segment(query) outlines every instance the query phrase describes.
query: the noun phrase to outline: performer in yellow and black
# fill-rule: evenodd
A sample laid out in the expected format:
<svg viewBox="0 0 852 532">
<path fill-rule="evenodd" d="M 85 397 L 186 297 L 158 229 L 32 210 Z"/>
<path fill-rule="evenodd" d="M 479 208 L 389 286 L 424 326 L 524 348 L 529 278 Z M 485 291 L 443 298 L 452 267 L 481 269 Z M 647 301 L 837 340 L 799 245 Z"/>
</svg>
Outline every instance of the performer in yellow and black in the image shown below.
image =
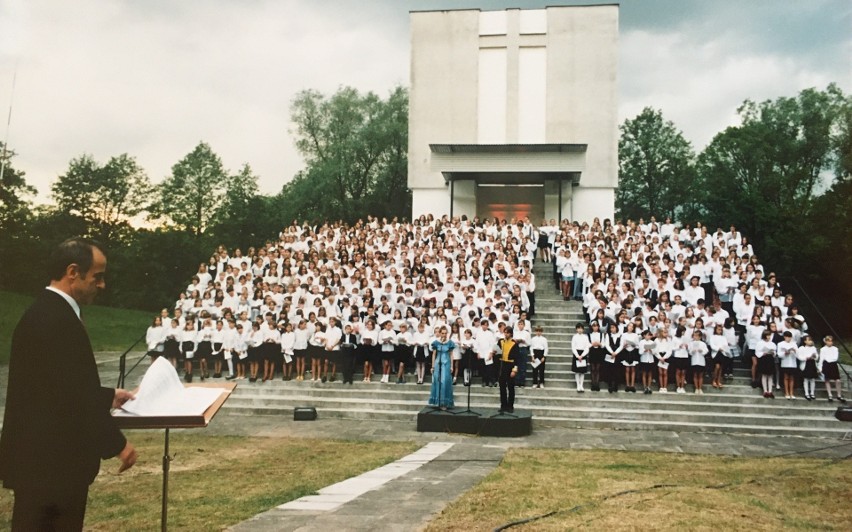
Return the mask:
<svg viewBox="0 0 852 532">
<path fill-rule="evenodd" d="M 513 339 L 513 329 L 510 327 L 505 327 L 504 332 L 504 338 L 498 342 L 501 351 L 498 382 L 499 383 L 501 404 L 500 408 L 500 412 L 505 412 L 512 413 L 514 409 L 515 386 L 514 381 L 518 371 L 517 363 L 516 361 L 520 360 L 519 346 Z"/>
</svg>

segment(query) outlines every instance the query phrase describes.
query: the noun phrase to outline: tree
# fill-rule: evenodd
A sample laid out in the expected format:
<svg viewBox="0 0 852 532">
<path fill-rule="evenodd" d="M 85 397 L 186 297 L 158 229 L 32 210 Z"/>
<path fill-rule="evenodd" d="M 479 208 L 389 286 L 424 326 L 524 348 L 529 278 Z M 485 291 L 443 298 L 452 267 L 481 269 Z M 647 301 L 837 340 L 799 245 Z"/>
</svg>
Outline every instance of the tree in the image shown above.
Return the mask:
<svg viewBox="0 0 852 532">
<path fill-rule="evenodd" d="M 215 217 L 215 222 L 212 228 L 212 232 L 219 241 L 230 247 L 239 247 L 244 248 L 255 244 L 273 234 L 280 226 L 279 222 L 270 223 L 269 198 L 259 195 L 258 179 L 248 164 L 244 164 L 240 171 L 228 178 L 226 182 L 223 201 Z"/>
<path fill-rule="evenodd" d="M 172 173 L 158 188 L 159 196 L 151 209 L 152 218 L 162 218 L 171 224 L 198 237 L 202 235 L 209 225 L 214 222 L 215 215 L 219 212 L 225 197 L 227 174 L 219 157 L 208 144 L 201 142 L 188 154 L 172 167 Z"/>
<path fill-rule="evenodd" d="M 805 223 L 812 211 L 817 191 L 822 188 L 824 178 L 836 163 L 832 132 L 836 131 L 845 97 L 833 83 L 824 91 L 805 89 L 795 98 L 785 97 L 759 103 L 747 100 L 738 110 L 742 123 L 728 128 L 715 137 L 700 156 L 698 164 L 706 194 L 707 222 L 716 226 L 734 224 L 753 239 L 766 256 L 766 262 L 776 264 L 789 271 L 798 270 L 801 261 L 811 256 L 811 251 L 803 248 L 812 242 L 808 235 L 813 229 Z"/>
<path fill-rule="evenodd" d="M 353 220 L 368 214 L 387 215 L 398 211 L 406 215 L 405 205 L 410 205 L 411 197 L 407 189 L 407 115 L 408 99 L 406 89 L 397 87 L 385 102 L 371 92 L 362 95 L 355 89 L 345 86 L 329 98 L 314 90 L 304 90 L 295 97 L 291 106 L 291 119 L 295 126 L 296 146 L 305 160 L 307 168 L 297 176 L 285 189 L 286 194 L 303 203 L 292 210 L 299 211 L 309 207 L 308 218 L 314 220 L 323 218 Z"/>
<path fill-rule="evenodd" d="M 12 158 L 16 155 L 14 151 L 8 150 L 4 143 L 0 142 L 0 165 L 3 169 L 0 179 L 0 235 L 9 236 L 19 233 L 25 223 L 31 208 L 31 203 L 28 198 L 36 193 L 36 189 L 26 183 L 24 172 L 16 169 L 12 164 Z"/>
<path fill-rule="evenodd" d="M 695 155 L 690 144 L 672 122 L 664 120 L 661 112 L 647 107 L 632 120 L 628 119 L 620 128 L 621 132 L 619 143 L 619 185 L 616 191 L 616 211 L 621 218 L 634 218 L 656 216 L 686 217 L 694 213 L 685 210 L 693 197 L 694 169 Z"/>
<path fill-rule="evenodd" d="M 100 166 L 91 155 L 85 154 L 70 161 L 68 169 L 51 187 L 53 197 L 59 209 L 80 217 L 86 222 L 89 235 L 108 243 L 115 238 L 118 230 L 129 228 L 129 219 L 145 210 L 150 189 L 150 183 L 146 174 L 133 157 L 124 154 L 110 158 L 106 165 Z"/>
</svg>

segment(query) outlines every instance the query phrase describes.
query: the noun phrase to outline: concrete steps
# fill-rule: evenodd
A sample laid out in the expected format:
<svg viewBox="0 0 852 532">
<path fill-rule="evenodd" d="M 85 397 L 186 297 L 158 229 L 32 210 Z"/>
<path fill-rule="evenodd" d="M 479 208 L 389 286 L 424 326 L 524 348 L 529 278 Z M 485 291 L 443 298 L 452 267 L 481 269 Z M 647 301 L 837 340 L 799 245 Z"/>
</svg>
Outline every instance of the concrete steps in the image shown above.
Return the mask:
<svg viewBox="0 0 852 532">
<path fill-rule="evenodd" d="M 706 380 L 704 395 L 690 394 L 674 394 L 674 373 L 670 374 L 669 394 L 661 394 L 653 386 L 654 394 L 628 393 L 622 389 L 617 393 L 597 392 L 576 393 L 572 371 L 570 344 L 576 323 L 583 321 L 581 304 L 573 301 L 567 302 L 552 288 L 549 264 L 535 263 L 538 286 L 534 324 L 543 326 L 550 348 L 546 371 L 547 385 L 546 389 L 516 388 L 516 407 L 533 411 L 535 427 L 565 427 L 622 430 L 652 430 L 762 434 L 837 438 L 843 436 L 852 426 L 838 421 L 833 416 L 838 403 L 827 403 L 824 385 L 818 382 L 817 401 L 809 402 L 801 398 L 802 389 L 797 389 L 799 400 L 785 400 L 781 392 L 775 400 L 764 399 L 760 390 L 751 389 L 749 371 L 736 363 L 733 376 L 722 390 L 713 389 Z M 264 383 L 240 380 L 235 392 L 222 408 L 231 415 L 263 415 L 292 417 L 294 406 L 316 406 L 320 417 L 365 420 L 383 420 L 415 423 L 417 414 L 428 401 L 430 385 L 416 385 L 410 376 L 406 385 L 371 383 L 362 383 L 358 373 L 354 385 L 343 385 L 339 382 L 319 383 L 276 380 Z M 472 408 L 493 408 L 500 403 L 498 389 L 481 387 L 478 377 L 470 389 Z M 100 366 L 102 381 L 114 385 L 118 363 L 105 363 Z M 468 389 L 460 384 L 454 387 L 456 406 L 466 406 Z M 128 388 L 136 385 L 147 367 L 144 362 L 127 381 Z M 532 371 L 528 366 L 527 383 L 531 385 Z M 588 375 L 585 388 L 590 388 Z"/>
</svg>

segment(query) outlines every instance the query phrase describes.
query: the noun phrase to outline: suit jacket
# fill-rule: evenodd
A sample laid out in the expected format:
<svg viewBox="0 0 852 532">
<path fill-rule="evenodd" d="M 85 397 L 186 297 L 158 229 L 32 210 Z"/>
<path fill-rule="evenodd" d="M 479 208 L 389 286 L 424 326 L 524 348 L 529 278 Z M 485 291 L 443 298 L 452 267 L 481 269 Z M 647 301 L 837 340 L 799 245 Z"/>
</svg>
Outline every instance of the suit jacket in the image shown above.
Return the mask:
<svg viewBox="0 0 852 532">
<path fill-rule="evenodd" d="M 101 459 L 118 455 L 127 443 L 110 414 L 114 390 L 101 386 L 91 345 L 86 330 L 67 301 L 54 292 L 45 289 L 24 314 L 13 333 L 4 423 L 0 440 L 0 474 L 4 487 L 14 489 L 46 486 L 57 487 L 81 487 L 91 484 L 98 472 Z"/>
</svg>

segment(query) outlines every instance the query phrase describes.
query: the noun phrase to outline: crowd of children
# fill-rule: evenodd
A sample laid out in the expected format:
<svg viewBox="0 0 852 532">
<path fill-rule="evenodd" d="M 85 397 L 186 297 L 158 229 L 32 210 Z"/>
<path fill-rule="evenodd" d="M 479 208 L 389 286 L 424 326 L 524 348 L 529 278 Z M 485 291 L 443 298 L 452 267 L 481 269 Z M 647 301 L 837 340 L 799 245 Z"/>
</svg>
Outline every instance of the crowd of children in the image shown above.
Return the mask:
<svg viewBox="0 0 852 532">
<path fill-rule="evenodd" d="M 535 259 L 537 230 L 527 219 L 516 223 L 424 217 L 409 223 L 370 218 L 354 225 L 330 224 L 315 227 L 293 224 L 282 231 L 277 241 L 243 252 L 220 247 L 199 269 L 172 309 L 164 309 L 148 330 L 149 352 L 170 358 L 177 366 L 182 360 L 185 378 L 189 382 L 198 368 L 201 378 L 220 378 L 225 368 L 229 378 L 267 381 L 279 375 L 285 380 L 335 381 L 340 369 L 344 382 L 351 382 L 356 368 L 363 370 L 363 381 L 406 383 L 409 373 L 417 384 L 423 384 L 432 358 L 432 346 L 440 329 L 446 327 L 455 349 L 451 352 L 453 381 L 468 384 L 478 373 L 486 386 L 497 385 L 493 365 L 498 340 L 506 327 L 511 327 L 524 357 L 535 356 L 534 386 L 543 386 L 547 345 L 539 330 L 534 341 L 529 317 L 535 312 L 535 276 L 531 267 Z"/>
<path fill-rule="evenodd" d="M 798 375 L 804 378 L 805 398 L 814 399 L 814 380 L 823 375 L 830 400 L 842 399 L 837 363 L 838 353 L 829 337 L 818 351 L 807 333 L 807 324 L 789 294 L 784 294 L 774 274 L 765 272 L 747 239 L 734 228 L 712 232 L 702 225 L 678 227 L 669 221 L 583 224 L 551 221 L 536 227 L 527 219 L 517 221 L 422 216 L 412 222 L 371 218 L 354 224 L 291 225 L 262 247 L 230 251 L 221 246 L 199 269 L 172 309 L 164 309 L 149 330 L 149 351 L 183 363 L 186 380 L 198 369 L 202 378 L 220 377 L 266 381 L 279 375 L 285 380 L 335 381 L 339 369 L 349 384 L 357 367 L 364 382 L 405 383 L 409 376 L 422 385 L 429 367 L 437 331 L 445 326 L 454 348 L 451 354 L 453 382 L 469 384 L 478 374 L 483 386 L 496 386 L 497 341 L 508 326 L 520 349 L 516 384 L 524 387 L 529 364 L 533 387 L 544 388 L 548 343 L 540 328 L 533 329 L 530 319 L 535 313 L 536 280 L 532 266 L 536 258 L 552 263 L 554 285 L 564 298 L 582 300 L 587 322 L 578 326 L 571 345 L 577 392 L 583 392 L 586 372 L 595 391 L 603 381 L 613 393 L 622 382 L 626 390 L 635 393 L 637 377 L 644 393 L 667 391 L 670 375 L 678 393 L 685 393 L 688 377 L 696 393 L 703 394 L 705 373 L 714 388 L 722 388 L 733 373 L 733 360 L 742 359 L 752 370 L 752 382 L 771 398 L 782 377 L 786 397 L 791 398 Z"/>
<path fill-rule="evenodd" d="M 822 375 L 829 400 L 845 401 L 841 393 L 837 350 L 830 335 L 823 339 L 823 346 L 817 350 L 792 295 L 783 293 L 775 275 L 764 271 L 746 237 L 733 226 L 710 233 L 706 227 L 675 226 L 670 219 L 659 225 L 653 217 L 647 224 L 642 220 L 624 225 L 594 222 L 591 226 L 574 223 L 543 230 L 548 234 L 550 249 L 544 258 L 553 262 L 553 281 L 565 299 L 581 299 L 587 321 L 578 325 L 571 344 L 577 392 L 584 392 L 585 374 L 590 374 L 591 390 L 600 390 L 600 381 L 606 382 L 611 393 L 623 382 L 627 391 L 635 392 L 637 371 L 644 394 L 652 394 L 652 382 L 656 380 L 658 391 L 666 394 L 671 377 L 677 393 L 686 393 L 687 382 L 691 382 L 695 394 L 703 394 L 705 375 L 713 387 L 721 389 L 733 373 L 734 360 L 741 360 L 751 371 L 752 388 L 761 388 L 765 398 L 774 398 L 782 383 L 786 399 L 795 399 L 794 385 L 801 376 L 806 400 L 815 400 L 815 381 Z"/>
</svg>

